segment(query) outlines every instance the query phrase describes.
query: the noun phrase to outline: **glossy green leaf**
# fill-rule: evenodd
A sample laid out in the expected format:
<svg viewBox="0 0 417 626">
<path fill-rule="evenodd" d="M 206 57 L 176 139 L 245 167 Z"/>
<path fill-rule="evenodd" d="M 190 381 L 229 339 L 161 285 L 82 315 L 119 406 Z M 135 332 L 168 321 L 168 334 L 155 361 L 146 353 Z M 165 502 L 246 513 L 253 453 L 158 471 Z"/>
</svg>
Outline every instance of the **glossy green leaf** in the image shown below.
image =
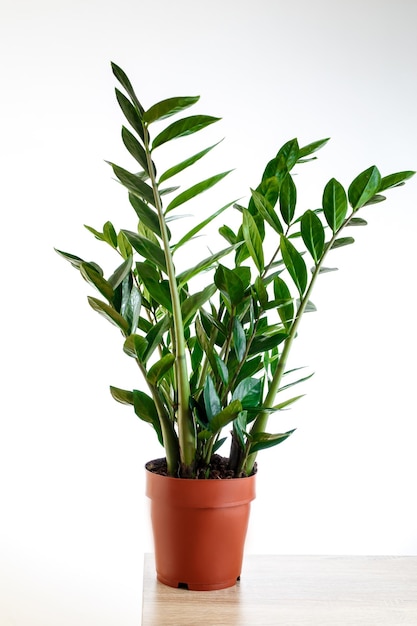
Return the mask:
<svg viewBox="0 0 417 626">
<path fill-rule="evenodd" d="M 123 317 L 128 321 L 131 333 L 135 332 L 137 328 L 141 309 L 142 298 L 139 290 L 129 276 L 122 281 L 122 298 L 120 312 Z"/>
<path fill-rule="evenodd" d="M 274 348 L 281 343 L 288 337 L 287 333 L 279 332 L 272 335 L 265 335 L 255 336 L 250 346 L 249 351 L 249 356 L 265 352 Z"/>
<path fill-rule="evenodd" d="M 226 365 L 216 352 L 214 352 L 214 358 L 216 362 L 217 366 L 217 372 L 223 384 L 227 385 L 229 381 L 229 374 L 228 369 Z"/>
<path fill-rule="evenodd" d="M 237 385 L 232 395 L 232 400 L 240 400 L 243 409 L 246 410 L 260 407 L 262 403 L 263 383 L 262 379 L 252 378 L 246 378 Z"/>
<path fill-rule="evenodd" d="M 365 204 L 380 190 L 381 180 L 380 172 L 376 166 L 372 166 L 360 174 L 356 177 L 349 187 L 348 192 L 348 198 L 353 210 L 357 210 Z"/>
<path fill-rule="evenodd" d="M 129 200 L 131 205 L 135 211 L 139 219 L 153 232 L 161 238 L 161 234 L 160 225 L 157 213 L 147 204 L 137 196 L 129 192 Z"/>
<path fill-rule="evenodd" d="M 158 414 L 156 406 L 154 400 L 150 396 L 143 392 L 138 390 L 133 390 L 134 403 L 134 407 L 136 415 L 146 422 L 153 424 L 155 420 L 158 420 Z"/>
<path fill-rule="evenodd" d="M 116 88 L 115 90 L 116 98 L 123 113 L 125 117 L 131 126 L 138 134 L 142 141 L 144 140 L 144 132 L 140 114 L 139 114 L 137 109 L 125 95 Z"/>
<path fill-rule="evenodd" d="M 326 220 L 333 232 L 336 232 L 342 225 L 346 216 L 348 206 L 346 193 L 344 188 L 336 179 L 332 178 L 326 185 L 323 194 L 323 209 Z"/>
<path fill-rule="evenodd" d="M 210 422 L 210 430 L 214 433 L 216 433 L 229 424 L 235 419 L 242 410 L 241 404 L 239 400 L 234 400 L 226 407 L 214 416 L 212 418 Z"/>
<path fill-rule="evenodd" d="M 304 382 L 310 379 L 314 374 L 313 373 L 306 376 L 286 384 L 281 387 L 280 387 L 278 391 L 281 392 L 286 390 L 296 385 Z M 299 369 L 303 369 L 301 368 L 296 368 Z"/>
<path fill-rule="evenodd" d="M 227 204 L 221 208 L 204 220 L 191 229 L 181 238 L 179 242 L 172 247 L 173 252 L 174 252 L 187 242 L 197 235 L 203 228 L 219 215 L 231 206 L 233 202 Z"/>
<path fill-rule="evenodd" d="M 137 175 L 129 172 L 123 168 L 109 162 L 112 168 L 114 173 L 120 182 L 133 194 L 138 196 L 150 204 L 155 205 L 155 201 L 152 188 Z"/>
<path fill-rule="evenodd" d="M 219 397 L 217 393 L 211 376 L 207 376 L 205 382 L 203 392 L 204 403 L 209 423 L 214 416 L 221 412 L 221 403 Z"/>
<path fill-rule="evenodd" d="M 261 276 L 257 276 L 254 283 L 254 287 L 258 301 L 262 308 L 265 310 L 268 308 L 268 293 L 266 288 L 265 283 Z"/>
<path fill-rule="evenodd" d="M 148 344 L 147 340 L 143 337 L 139 335 L 135 334 L 130 334 L 126 339 L 123 346 L 123 351 L 129 356 L 142 362 L 147 348 Z"/>
<path fill-rule="evenodd" d="M 303 214 L 301 221 L 301 233 L 303 240 L 315 263 L 317 264 L 321 257 L 324 250 L 325 234 L 323 226 L 321 221 L 314 211 L 308 210 Z"/>
<path fill-rule="evenodd" d="M 365 226 L 369 223 L 367 221 L 361 218 L 357 217 L 352 217 L 349 221 L 347 225 L 348 226 Z"/>
<path fill-rule="evenodd" d="M 190 279 L 207 270 L 216 266 L 216 265 L 219 260 L 235 250 L 241 244 L 237 244 L 224 249 L 218 252 L 211 255 L 197 264 L 193 267 L 179 274 L 177 278 L 178 282 L 178 286 L 180 287 L 187 283 Z"/>
<path fill-rule="evenodd" d="M 144 149 L 140 143 L 136 138 L 127 128 L 123 126 L 122 129 L 122 139 L 125 146 L 129 152 L 133 157 L 141 166 L 145 172 L 149 174 L 146 153 Z"/>
<path fill-rule="evenodd" d="M 157 245 L 151 241 L 140 235 L 131 231 L 124 230 L 123 232 L 134 249 L 143 257 L 153 262 L 166 273 L 166 264 L 164 251 Z"/>
<path fill-rule="evenodd" d="M 219 265 L 214 275 L 214 280 L 215 284 L 220 291 L 227 296 L 232 305 L 237 305 L 244 299 L 245 290 L 242 281 L 236 271 L 219 264 Z"/>
<path fill-rule="evenodd" d="M 164 100 L 155 104 L 143 114 L 143 121 L 148 124 L 150 124 L 156 121 L 165 119 L 182 111 L 196 103 L 199 99 L 199 95 L 194 97 L 175 97 Z"/>
<path fill-rule="evenodd" d="M 355 243 L 354 242 L 354 238 L 350 237 L 341 237 L 343 238 L 339 238 L 334 241 L 331 247 L 332 250 L 341 247 Z"/>
<path fill-rule="evenodd" d="M 90 305 L 95 311 L 99 313 L 106 318 L 106 319 L 119 328 L 126 334 L 129 332 L 129 323 L 112 307 L 106 303 L 92 297 L 88 297 L 88 301 Z"/>
<path fill-rule="evenodd" d="M 147 378 L 148 382 L 152 385 L 156 385 L 172 368 L 175 362 L 175 356 L 170 353 L 165 355 L 154 364 L 149 370 L 147 374 Z"/>
<path fill-rule="evenodd" d="M 117 401 L 123 404 L 128 405 L 132 405 L 132 407 L 134 403 L 133 396 L 133 392 L 125 390 L 112 386 L 110 386 L 110 391 L 113 398 Z"/>
<path fill-rule="evenodd" d="M 247 344 L 246 343 L 246 336 L 242 325 L 240 321 L 235 317 L 233 320 L 233 343 L 235 351 L 237 357 L 239 362 L 241 362 L 245 356 Z"/>
<path fill-rule="evenodd" d="M 277 434 L 271 434 L 263 432 L 251 435 L 250 454 L 275 446 L 281 443 L 287 439 L 295 430 L 295 429 L 283 433 Z"/>
<path fill-rule="evenodd" d="M 301 296 L 304 294 L 307 286 L 307 268 L 302 256 L 289 240 L 285 236 L 281 235 L 281 250 L 283 261 Z"/>
<path fill-rule="evenodd" d="M 264 220 L 279 234 L 283 234 L 283 229 L 280 221 L 278 216 L 270 202 L 259 192 L 255 190 L 251 190 L 252 197 L 257 210 L 258 210 Z"/>
<path fill-rule="evenodd" d="M 376 194 L 369 199 L 363 206 L 367 206 L 377 204 L 382 202 L 386 200 L 386 196 L 384 196 L 380 194 Z"/>
<path fill-rule="evenodd" d="M 250 255 L 252 258 L 260 274 L 264 269 L 264 258 L 262 240 L 258 228 L 254 219 L 246 208 L 243 212 L 243 218 L 242 229 L 245 242 Z"/>
<path fill-rule="evenodd" d="M 117 79 L 124 88 L 136 106 L 141 116 L 143 114 L 144 110 L 137 97 L 134 91 L 130 81 L 124 71 L 112 61 L 111 65 L 113 73 Z"/>
<path fill-rule="evenodd" d="M 415 172 L 413 171 L 403 171 L 399 172 L 386 176 L 382 177 L 380 182 L 379 191 L 383 191 L 387 189 L 401 185 L 407 180 L 414 176 Z"/>
<path fill-rule="evenodd" d="M 166 314 L 160 321 L 153 325 L 149 331 L 146 336 L 147 348 L 143 356 L 143 360 L 146 362 L 150 357 L 158 346 L 163 342 L 163 337 L 166 332 L 170 329 L 170 317 Z"/>
<path fill-rule="evenodd" d="M 102 275 L 93 267 L 88 263 L 82 263 L 79 268 L 82 276 L 86 281 L 97 289 L 108 301 L 112 301 L 114 296 L 114 290 L 110 282 L 104 279 Z"/>
<path fill-rule="evenodd" d="M 201 291 L 191 295 L 182 303 L 181 310 L 183 319 L 183 323 L 186 324 L 205 303 L 216 293 L 216 286 L 212 284 L 206 287 Z"/>
<path fill-rule="evenodd" d="M 286 329 L 288 330 L 294 318 L 294 307 L 293 298 L 289 289 L 286 283 L 280 276 L 276 276 L 273 283 L 274 291 L 275 304 L 277 308 L 279 316 Z"/>
<path fill-rule="evenodd" d="M 197 115 L 184 118 L 173 123 L 166 128 L 159 134 L 155 138 L 152 143 L 152 150 L 171 140 L 189 135 L 203 129 L 213 123 L 220 120 L 220 118 L 204 115 Z"/>
<path fill-rule="evenodd" d="M 195 163 L 203 157 L 221 142 L 217 142 L 217 143 L 201 151 L 178 164 L 172 167 L 167 170 L 160 176 L 159 180 L 159 184 L 189 167 Z"/>
<path fill-rule="evenodd" d="M 166 209 L 166 213 L 167 213 L 207 190 L 212 187 L 229 174 L 231 170 L 230 170 L 211 177 L 194 185 L 177 196 L 170 202 Z"/>
<path fill-rule="evenodd" d="M 63 258 L 70 263 L 71 263 L 72 266 L 78 270 L 80 269 L 81 263 L 82 265 L 85 261 L 79 257 L 75 255 L 62 251 L 58 249 L 54 248 L 57 253 Z"/>
<path fill-rule="evenodd" d="M 286 400 L 274 406 L 272 410 L 277 411 L 283 410 L 303 397 L 304 397 L 305 393 L 300 395 L 296 396 Z"/>
<path fill-rule="evenodd" d="M 286 224 L 290 225 L 294 215 L 296 206 L 297 196 L 297 190 L 291 175 L 288 173 L 283 180 L 281 186 L 279 195 L 279 199 L 280 211 L 283 219 Z"/>
<path fill-rule="evenodd" d="M 280 149 L 277 154 L 278 170 L 285 171 L 289 171 L 293 168 L 297 161 L 299 157 L 299 147 L 298 140 L 295 138 L 285 143 Z"/>
<path fill-rule="evenodd" d="M 298 161 L 299 163 L 301 158 L 302 159 L 310 155 L 320 149 L 328 142 L 330 138 L 326 138 L 326 139 L 319 140 L 311 143 L 299 149 L 298 156 Z"/>
<path fill-rule="evenodd" d="M 119 266 L 108 280 L 108 283 L 113 287 L 111 288 L 116 289 L 130 272 L 132 267 L 132 257 L 129 257 Z"/>
</svg>

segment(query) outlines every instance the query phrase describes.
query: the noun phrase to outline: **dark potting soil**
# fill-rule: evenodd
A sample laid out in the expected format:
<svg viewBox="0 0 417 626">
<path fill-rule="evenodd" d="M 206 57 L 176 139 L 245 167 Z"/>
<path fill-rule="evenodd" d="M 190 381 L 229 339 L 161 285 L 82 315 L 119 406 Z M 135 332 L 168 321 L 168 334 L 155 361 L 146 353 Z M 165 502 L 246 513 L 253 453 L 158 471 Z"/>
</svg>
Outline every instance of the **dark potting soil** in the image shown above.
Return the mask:
<svg viewBox="0 0 417 626">
<path fill-rule="evenodd" d="M 229 463 L 229 459 L 216 454 L 212 456 L 210 466 L 206 468 L 201 468 L 197 470 L 195 478 L 198 479 L 231 479 L 236 478 L 235 472 L 228 467 Z M 168 475 L 166 459 L 164 458 L 160 458 L 148 462 L 146 465 L 147 470 L 157 474 L 166 476 Z M 254 474 L 256 471 L 256 465 L 255 463 Z"/>
</svg>

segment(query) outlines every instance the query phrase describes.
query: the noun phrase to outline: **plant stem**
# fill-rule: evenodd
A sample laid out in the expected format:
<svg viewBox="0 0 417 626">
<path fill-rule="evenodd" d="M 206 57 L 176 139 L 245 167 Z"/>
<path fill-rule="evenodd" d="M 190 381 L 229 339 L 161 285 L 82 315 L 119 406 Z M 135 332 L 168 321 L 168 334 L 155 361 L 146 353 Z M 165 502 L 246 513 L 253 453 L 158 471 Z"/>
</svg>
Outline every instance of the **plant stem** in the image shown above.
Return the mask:
<svg viewBox="0 0 417 626">
<path fill-rule="evenodd" d="M 315 283 L 328 252 L 341 232 L 348 224 L 354 213 L 353 211 L 350 216 L 345 220 L 338 230 L 334 233 L 328 244 L 327 243 L 322 255 L 315 267 L 309 284 L 307 289 L 302 297 L 288 336 L 284 343 L 283 351 L 282 351 L 277 368 L 269 386 L 264 402 L 265 409 L 272 408 L 281 383 L 281 380 L 284 373 L 291 348 L 304 312 L 312 292 Z M 270 413 L 269 411 L 265 410 L 259 413 L 255 420 L 251 429 L 251 434 L 265 432 Z M 252 472 L 257 453 L 252 453 L 248 458 L 246 468 L 248 475 Z"/>
<path fill-rule="evenodd" d="M 186 354 L 186 346 L 180 300 L 177 282 L 165 219 L 151 155 L 148 129 L 144 124 L 144 142 L 150 179 L 159 221 L 168 277 L 172 306 L 175 336 L 175 365 L 178 389 L 178 402 L 177 415 L 180 463 L 181 464 L 180 473 L 187 475 L 191 473 L 195 458 L 196 446 L 196 439 L 190 407 L 190 392 Z"/>
</svg>

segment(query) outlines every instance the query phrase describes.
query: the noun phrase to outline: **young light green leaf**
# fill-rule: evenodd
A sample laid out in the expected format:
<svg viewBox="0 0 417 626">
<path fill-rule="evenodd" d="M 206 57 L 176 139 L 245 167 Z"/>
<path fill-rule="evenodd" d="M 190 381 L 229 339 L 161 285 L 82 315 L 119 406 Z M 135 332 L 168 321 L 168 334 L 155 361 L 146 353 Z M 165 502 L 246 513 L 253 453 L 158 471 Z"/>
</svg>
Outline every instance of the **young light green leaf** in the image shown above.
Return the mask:
<svg viewBox="0 0 417 626">
<path fill-rule="evenodd" d="M 220 120 L 220 118 L 204 115 L 197 115 L 184 118 L 173 123 L 156 136 L 152 143 L 152 150 L 171 140 L 189 135 L 199 131 L 211 124 Z"/>
<path fill-rule="evenodd" d="M 195 163 L 203 157 L 221 142 L 217 142 L 217 143 L 194 155 L 183 161 L 177 165 L 172 167 L 167 170 L 160 176 L 159 180 L 159 184 L 182 171 Z"/>
<path fill-rule="evenodd" d="M 283 235 L 281 235 L 281 250 L 283 261 L 301 296 L 304 294 L 307 286 L 307 268 L 302 256 L 290 241 Z"/>
<path fill-rule="evenodd" d="M 336 179 L 332 178 L 326 185 L 323 194 L 323 209 L 326 220 L 333 232 L 336 232 L 341 226 L 346 216 L 348 206 L 346 193 L 343 187 Z"/>
<path fill-rule="evenodd" d="M 308 210 L 303 214 L 301 221 L 301 233 L 303 240 L 315 263 L 317 264 L 323 253 L 324 249 L 325 235 L 323 226 L 321 221 L 314 211 Z"/>
<path fill-rule="evenodd" d="M 110 386 L 110 391 L 113 398 L 117 401 L 123 404 L 128 405 L 132 405 L 132 407 L 134 403 L 133 396 L 133 392 L 125 390 L 112 386 Z"/>
<path fill-rule="evenodd" d="M 230 170 L 211 177 L 194 185 L 188 189 L 181 193 L 172 200 L 166 209 L 166 213 L 170 212 L 170 211 L 205 191 L 212 187 L 229 174 L 231 170 Z"/>
<path fill-rule="evenodd" d="M 199 99 L 199 95 L 194 97 L 175 97 L 164 100 L 155 104 L 143 114 L 143 121 L 148 124 L 150 124 L 156 121 L 165 119 L 180 112 L 196 103 Z"/>
<path fill-rule="evenodd" d="M 262 273 L 264 269 L 264 258 L 262 240 L 258 228 L 254 219 L 247 209 L 243 209 L 243 219 L 242 230 L 244 238 L 248 251 L 254 262 L 259 272 Z"/>
<path fill-rule="evenodd" d="M 352 181 L 352 182 L 348 190 L 348 195 L 349 201 L 354 211 L 356 211 L 369 201 L 380 189 L 381 181 L 381 176 L 377 166 L 372 166 L 360 174 Z"/>
</svg>

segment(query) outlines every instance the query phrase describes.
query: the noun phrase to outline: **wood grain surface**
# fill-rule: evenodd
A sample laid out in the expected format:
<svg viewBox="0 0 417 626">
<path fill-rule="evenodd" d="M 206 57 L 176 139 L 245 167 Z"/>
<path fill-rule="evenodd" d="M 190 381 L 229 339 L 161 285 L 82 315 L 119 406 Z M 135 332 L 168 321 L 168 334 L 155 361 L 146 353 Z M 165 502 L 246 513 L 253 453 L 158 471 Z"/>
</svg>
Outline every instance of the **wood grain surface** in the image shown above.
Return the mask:
<svg viewBox="0 0 417 626">
<path fill-rule="evenodd" d="M 409 556 L 392 557 L 376 556 L 293 556 L 249 555 L 245 557 L 241 580 L 235 587 L 219 591 L 197 592 L 170 588 L 156 581 L 153 555 L 145 555 L 142 626 L 383 626 L 417 626 L 417 557 Z"/>
</svg>

